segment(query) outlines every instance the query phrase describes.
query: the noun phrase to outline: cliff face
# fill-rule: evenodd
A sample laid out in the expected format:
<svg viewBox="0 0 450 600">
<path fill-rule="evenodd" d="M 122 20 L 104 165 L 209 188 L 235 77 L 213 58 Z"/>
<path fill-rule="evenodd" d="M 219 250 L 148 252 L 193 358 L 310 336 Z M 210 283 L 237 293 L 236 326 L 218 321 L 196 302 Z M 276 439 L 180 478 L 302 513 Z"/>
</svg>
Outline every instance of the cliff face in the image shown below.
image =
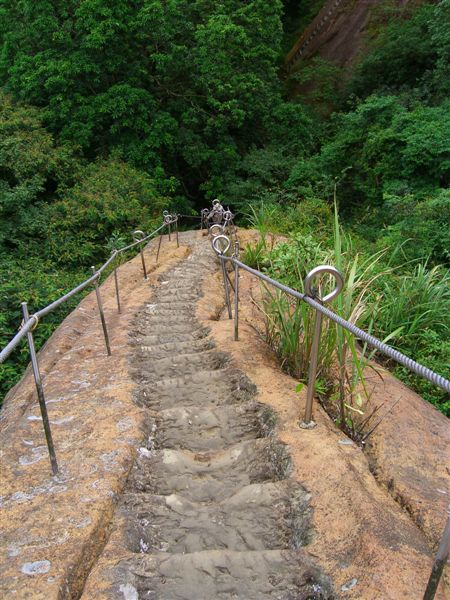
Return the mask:
<svg viewBox="0 0 450 600">
<path fill-rule="evenodd" d="M 331 62 L 340 67 L 349 67 L 354 63 L 356 58 L 366 45 L 367 29 L 374 11 L 386 4 L 385 0 L 328 0 L 317 16 L 304 31 L 286 57 L 286 66 L 288 70 L 293 69 L 300 61 L 318 56 Z M 391 6 L 395 9 L 401 10 L 412 4 L 418 4 L 413 0 L 394 0 Z"/>
</svg>

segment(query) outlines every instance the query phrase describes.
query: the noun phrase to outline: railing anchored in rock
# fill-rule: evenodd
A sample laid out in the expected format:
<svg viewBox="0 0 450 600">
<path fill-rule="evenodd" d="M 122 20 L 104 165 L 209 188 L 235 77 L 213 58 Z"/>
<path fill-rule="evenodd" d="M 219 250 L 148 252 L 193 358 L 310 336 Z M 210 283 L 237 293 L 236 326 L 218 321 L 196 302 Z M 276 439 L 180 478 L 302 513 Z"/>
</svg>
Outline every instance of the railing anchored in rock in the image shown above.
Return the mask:
<svg viewBox="0 0 450 600">
<path fill-rule="evenodd" d="M 325 316 L 364 342 L 450 393 L 450 381 L 408 357 L 336 314 L 324 305 L 339 295 L 344 285 L 342 276 L 337 269 L 328 265 L 319 265 L 306 276 L 304 284 L 305 293 L 301 293 L 269 277 L 260 271 L 252 268 L 239 260 L 239 243 L 237 239 L 233 213 L 222 206 L 219 201 L 215 199 L 212 209 L 203 209 L 201 216 L 172 214 L 164 211 L 162 225 L 148 235 L 140 230 L 133 231 L 133 243 L 119 249 L 114 249 L 106 262 L 97 270 L 92 266 L 92 275 L 70 291 L 42 309 L 30 315 L 26 301 L 22 303 L 23 322 L 18 332 L 0 353 L 0 364 L 4 362 L 19 345 L 22 340 L 27 336 L 32 368 L 53 475 L 58 475 L 58 466 L 55 449 L 52 438 L 41 375 L 34 343 L 33 334 L 41 319 L 71 298 L 90 286 L 94 286 L 107 354 L 111 356 L 111 347 L 100 293 L 99 282 L 102 274 L 112 264 L 118 313 L 121 309 L 118 271 L 119 265 L 114 263 L 118 256 L 134 248 L 139 247 L 144 277 L 147 280 L 147 271 L 143 248 L 145 242 L 160 234 L 156 256 L 158 263 L 163 237 L 163 230 L 167 229 L 170 242 L 173 225 L 177 243 L 179 247 L 178 222 L 180 217 L 200 219 L 200 229 L 207 227 L 212 240 L 212 246 L 221 263 L 226 304 L 229 318 L 234 320 L 234 340 L 239 341 L 239 268 L 244 270 L 298 300 L 305 302 L 316 311 L 314 332 L 310 355 L 306 407 L 303 420 L 299 424 L 301 428 L 309 429 L 315 426 L 312 416 L 317 364 L 320 342 L 322 317 Z M 450 551 L 450 510 L 445 528 L 423 600 L 433 600 Z M 324 274 L 328 274 L 335 279 L 335 289 L 321 299 L 314 281 Z M 233 282 L 226 267 L 227 262 L 233 266 L 234 278 Z M 232 293 L 234 293 L 234 318 L 232 304 Z M 233 245 L 234 251 L 229 253 Z"/>
<path fill-rule="evenodd" d="M 158 261 L 163 237 L 162 232 L 167 229 L 171 241 L 171 226 L 174 226 L 177 244 L 179 247 L 178 230 L 178 215 L 164 211 L 162 225 L 147 235 L 141 230 L 133 231 L 133 242 L 125 247 L 113 250 L 107 261 L 97 270 L 92 266 L 92 275 L 77 286 L 47 306 L 30 315 L 26 301 L 21 303 L 23 318 L 21 326 L 18 332 L 0 353 L 0 364 L 4 362 L 26 336 L 28 343 L 32 368 L 50 461 L 53 475 L 58 474 L 59 469 L 49 421 L 45 398 L 44 389 L 34 342 L 33 332 L 37 327 L 41 319 L 76 295 L 90 286 L 94 286 L 107 354 L 111 356 L 111 347 L 99 286 L 99 282 L 102 274 L 111 264 L 113 268 L 118 314 L 121 310 L 118 270 L 119 266 L 115 261 L 121 254 L 139 246 L 145 280 L 147 277 L 147 272 L 143 249 L 143 244 L 159 233 L 160 235 L 156 257 L 156 262 Z"/>
<path fill-rule="evenodd" d="M 233 320 L 232 297 L 234 291 L 234 340 L 239 341 L 239 269 L 242 269 L 296 299 L 304 302 L 313 308 L 316 313 L 314 331 L 309 360 L 309 367 L 306 406 L 303 420 L 299 424 L 300 428 L 309 429 L 315 427 L 315 423 L 312 419 L 313 405 L 321 332 L 322 317 L 325 316 L 370 346 L 446 391 L 450 393 L 450 381 L 415 361 L 333 312 L 324 305 L 338 296 L 343 289 L 344 283 L 341 273 L 334 267 L 327 265 L 319 265 L 307 274 L 304 281 L 304 293 L 299 292 L 275 280 L 258 270 L 250 267 L 239 260 L 239 242 L 234 241 L 234 252 L 230 254 L 232 243 L 229 237 L 223 233 L 216 234 L 212 226 L 210 229 L 212 246 L 221 263 L 225 298 L 229 318 Z M 446 524 L 423 600 L 433 600 L 450 551 L 450 506 Z M 322 298 L 318 295 L 318 289 L 313 282 L 324 274 L 329 274 L 335 281 L 335 288 L 328 294 Z M 234 286 L 230 280 L 226 266 L 227 261 L 234 267 Z"/>
</svg>

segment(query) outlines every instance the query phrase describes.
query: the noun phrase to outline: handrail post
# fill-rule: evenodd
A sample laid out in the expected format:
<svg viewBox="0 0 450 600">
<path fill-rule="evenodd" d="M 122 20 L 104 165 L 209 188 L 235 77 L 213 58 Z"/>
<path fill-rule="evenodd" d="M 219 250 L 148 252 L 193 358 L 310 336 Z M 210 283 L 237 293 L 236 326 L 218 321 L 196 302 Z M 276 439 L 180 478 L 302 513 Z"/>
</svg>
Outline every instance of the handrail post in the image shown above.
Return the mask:
<svg viewBox="0 0 450 600">
<path fill-rule="evenodd" d="M 234 279 L 235 283 L 234 288 L 235 300 L 234 323 L 234 340 L 237 341 L 239 340 L 239 286 L 239 265 L 235 261 L 235 275 Z M 237 259 L 239 258 L 239 243 L 240 242 L 236 241 L 234 247 L 234 258 Z"/>
<path fill-rule="evenodd" d="M 304 420 L 301 427 L 314 427 L 315 423 L 312 419 L 312 410 L 315 387 L 317 372 L 318 357 L 320 342 L 322 316 L 320 312 L 316 311 L 313 339 L 310 355 L 310 361 L 308 377 L 307 396 Z"/>
<path fill-rule="evenodd" d="M 158 247 L 156 257 L 156 262 L 155 260 L 156 264 L 158 261 L 161 247 L 163 235 L 163 231 L 161 231 L 159 238 Z"/>
<path fill-rule="evenodd" d="M 144 254 L 142 246 L 140 246 L 140 252 L 143 269 L 144 275 L 144 279 L 146 280 L 148 279 L 147 274 L 146 266 L 145 261 Z"/>
<path fill-rule="evenodd" d="M 433 600 L 435 596 L 446 562 L 450 552 L 450 507 L 449 505 L 446 524 L 441 540 L 435 559 L 423 600 Z"/>
<path fill-rule="evenodd" d="M 97 301 L 104 337 L 108 356 L 111 356 L 111 351 L 109 338 L 103 308 L 99 287 L 98 280 L 98 276 L 94 282 Z M 96 273 L 95 268 L 93 265 L 91 268 L 94 276 Z"/>
<path fill-rule="evenodd" d="M 228 285 L 227 275 L 225 261 L 223 255 L 220 255 L 220 257 L 222 268 L 223 278 L 224 282 L 225 296 L 228 312 L 229 319 L 232 319 L 232 311 L 231 306 L 230 295 Z"/>
<path fill-rule="evenodd" d="M 115 264 L 114 269 L 114 274 L 115 288 L 117 305 L 118 313 L 121 314 L 121 307 L 119 289 L 118 272 L 117 274 L 118 268 Z"/>
<path fill-rule="evenodd" d="M 139 249 L 143 268 L 144 278 L 146 280 L 148 280 L 145 260 L 144 253 L 142 245 L 139 245 Z M 135 242 L 139 242 L 145 238 L 145 233 L 141 230 L 135 230 L 133 233 L 133 239 Z"/>
<path fill-rule="evenodd" d="M 336 297 L 341 292 L 343 285 L 343 278 L 339 271 L 333 267 L 325 265 L 321 265 L 313 269 L 307 276 L 304 283 L 305 294 L 316 299 L 322 303 L 328 302 Z M 310 354 L 310 361 L 308 377 L 307 395 L 304 420 L 300 423 L 300 427 L 307 429 L 315 427 L 316 423 L 312 419 L 312 411 L 315 388 L 321 332 L 322 313 L 316 310 L 313 338 Z M 336 288 L 322 299 L 316 296 L 316 292 L 312 285 L 315 278 L 324 273 L 332 275 L 336 281 Z"/>
<path fill-rule="evenodd" d="M 221 263 L 223 278 L 225 292 L 225 296 L 228 312 L 229 319 L 232 319 L 232 313 L 228 283 L 227 273 L 225 263 L 225 259 L 224 254 L 230 249 L 231 243 L 228 237 L 222 234 L 212 238 L 212 246 Z M 220 242 L 225 242 L 225 248 L 219 246 Z"/>
<path fill-rule="evenodd" d="M 31 329 L 27 334 L 27 339 L 29 347 L 32 367 L 37 393 L 43 424 L 50 460 L 53 475 L 57 475 L 59 470 L 58 466 L 51 431 L 45 399 L 44 391 L 37 358 L 32 331 Z M 25 325 L 30 320 L 27 304 L 28 303 L 24 302 L 21 305 Z"/>
<path fill-rule="evenodd" d="M 179 248 L 179 242 L 178 225 L 178 214 L 175 218 L 175 230 L 176 234 L 177 248 Z"/>
</svg>

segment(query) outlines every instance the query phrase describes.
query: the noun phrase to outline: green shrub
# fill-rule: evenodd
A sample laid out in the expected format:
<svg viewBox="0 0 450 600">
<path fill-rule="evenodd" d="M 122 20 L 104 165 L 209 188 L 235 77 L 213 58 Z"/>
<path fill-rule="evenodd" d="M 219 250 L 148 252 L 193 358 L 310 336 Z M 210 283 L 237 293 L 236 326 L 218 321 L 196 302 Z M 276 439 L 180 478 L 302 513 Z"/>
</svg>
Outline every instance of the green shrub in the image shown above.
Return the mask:
<svg viewBox="0 0 450 600">
<path fill-rule="evenodd" d="M 382 230 L 378 244 L 384 247 L 389 246 L 393 248 L 402 245 L 397 260 L 401 261 L 408 260 L 429 259 L 435 264 L 450 264 L 450 190 L 438 190 L 433 193 L 422 197 L 409 194 L 402 196 L 391 195 L 385 194 L 384 202 L 385 218 L 392 223 Z"/>
<path fill-rule="evenodd" d="M 446 337 L 439 333 L 431 329 L 425 329 L 416 337 L 414 345 L 404 350 L 417 361 L 437 373 L 450 380 L 450 342 L 447 335 Z M 413 373 L 404 367 L 398 365 L 394 371 L 397 376 L 414 389 L 425 399 L 432 404 L 445 415 L 450 417 L 450 401 L 449 394 L 422 377 Z"/>
<path fill-rule="evenodd" d="M 21 302 L 28 301 L 29 311 L 32 313 L 55 300 L 91 274 L 88 268 L 81 270 L 68 271 L 38 257 L 15 260 L 3 256 L 0 260 L 0 348 L 4 347 L 17 332 L 22 321 Z M 20 378 L 29 360 L 28 346 L 25 339 L 20 345 L 0 368 L 0 404 L 4 395 Z M 81 293 L 45 317 L 40 323 L 34 334 L 37 350 L 41 347 L 61 321 L 66 316 L 73 310 L 81 299 L 89 290 Z"/>
<path fill-rule="evenodd" d="M 378 293 L 373 299 L 373 312 L 371 316 L 373 320 L 373 331 L 376 336 L 383 337 L 396 330 L 398 334 L 390 341 L 398 347 L 403 347 L 413 348 L 424 330 L 431 329 L 445 338 L 450 329 L 450 272 L 438 267 L 429 268 L 423 264 L 418 264 L 411 273 L 383 278 L 377 282 Z"/>
<path fill-rule="evenodd" d="M 90 164 L 82 174 L 78 183 L 66 193 L 64 199 L 42 209 L 49 221 L 46 249 L 51 259 L 61 265 L 90 265 L 102 261 L 106 255 L 104 245 L 114 232 L 120 232 L 131 238 L 132 229 L 150 230 L 162 221 L 161 213 L 170 201 L 156 193 L 154 182 L 149 176 L 118 160 L 111 160 Z"/>
</svg>

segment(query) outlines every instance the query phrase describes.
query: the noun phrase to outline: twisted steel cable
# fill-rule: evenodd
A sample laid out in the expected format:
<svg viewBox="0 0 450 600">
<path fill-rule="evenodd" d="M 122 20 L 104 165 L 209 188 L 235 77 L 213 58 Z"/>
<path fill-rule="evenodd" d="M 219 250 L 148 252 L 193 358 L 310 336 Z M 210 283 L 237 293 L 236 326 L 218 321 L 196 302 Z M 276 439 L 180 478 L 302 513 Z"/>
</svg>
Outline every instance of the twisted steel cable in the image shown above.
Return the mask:
<svg viewBox="0 0 450 600">
<path fill-rule="evenodd" d="M 286 293 L 298 299 L 303 301 L 360 339 L 407 368 L 448 392 L 450 392 L 450 381 L 444 377 L 410 358 L 399 351 L 393 348 L 332 311 L 313 298 L 295 290 L 273 279 L 257 270 L 250 267 L 236 258 L 227 256 L 220 249 L 215 247 L 213 242 L 213 247 L 216 253 L 224 260 L 230 261 L 241 268 Z"/>
</svg>

